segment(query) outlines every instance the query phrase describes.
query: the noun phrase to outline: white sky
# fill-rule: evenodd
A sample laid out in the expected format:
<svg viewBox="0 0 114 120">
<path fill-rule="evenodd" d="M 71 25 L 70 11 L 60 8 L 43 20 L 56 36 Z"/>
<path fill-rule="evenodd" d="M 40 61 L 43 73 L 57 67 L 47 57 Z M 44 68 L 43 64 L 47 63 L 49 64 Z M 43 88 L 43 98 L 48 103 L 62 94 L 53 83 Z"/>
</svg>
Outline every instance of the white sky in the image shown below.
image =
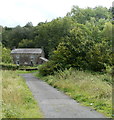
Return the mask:
<svg viewBox="0 0 114 120">
<path fill-rule="evenodd" d="M 34 24 L 32 25 L 36 25 L 40 22 L 51 21 L 53 19 L 58 18 L 56 17 L 61 17 L 65 16 L 68 11 L 69 13 L 73 5 L 77 5 L 82 8 L 89 7 L 93 7 L 101 5 L 108 8 L 112 6 L 112 4 L 113 0 L 0 0 L 0 25 L 4 26 L 13 27 L 17 26 L 18 25 L 24 26 L 26 23 L 31 22 Z"/>
</svg>

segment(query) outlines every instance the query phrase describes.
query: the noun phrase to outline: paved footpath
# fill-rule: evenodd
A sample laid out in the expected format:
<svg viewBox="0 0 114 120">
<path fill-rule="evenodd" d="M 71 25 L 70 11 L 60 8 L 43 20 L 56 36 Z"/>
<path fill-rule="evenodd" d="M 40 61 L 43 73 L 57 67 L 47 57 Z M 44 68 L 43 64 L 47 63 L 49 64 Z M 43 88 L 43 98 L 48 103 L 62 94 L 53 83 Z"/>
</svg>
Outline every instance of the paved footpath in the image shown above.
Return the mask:
<svg viewBox="0 0 114 120">
<path fill-rule="evenodd" d="M 28 74 L 21 74 L 21 76 L 25 79 L 28 86 L 32 92 L 41 109 L 44 114 L 44 117 L 47 118 L 106 118 L 101 114 L 99 113 L 94 110 L 90 109 L 92 108 L 82 106 L 74 100 L 64 94 L 56 89 L 49 85 L 45 82 L 41 80 L 40 80 L 35 77 L 30 73 Z"/>
</svg>

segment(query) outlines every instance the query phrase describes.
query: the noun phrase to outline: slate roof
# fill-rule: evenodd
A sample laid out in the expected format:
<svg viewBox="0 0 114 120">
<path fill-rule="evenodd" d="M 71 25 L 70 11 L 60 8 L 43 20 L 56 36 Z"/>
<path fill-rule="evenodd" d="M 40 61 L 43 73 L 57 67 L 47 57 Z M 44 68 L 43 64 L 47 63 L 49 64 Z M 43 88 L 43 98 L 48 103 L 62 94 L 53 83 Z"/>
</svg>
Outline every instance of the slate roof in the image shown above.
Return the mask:
<svg viewBox="0 0 114 120">
<path fill-rule="evenodd" d="M 21 53 L 19 54 L 25 53 L 29 53 L 38 54 L 42 53 L 42 49 L 40 48 L 21 48 L 23 49 L 19 48 L 21 49 L 13 49 L 11 52 L 11 54 Z"/>
</svg>

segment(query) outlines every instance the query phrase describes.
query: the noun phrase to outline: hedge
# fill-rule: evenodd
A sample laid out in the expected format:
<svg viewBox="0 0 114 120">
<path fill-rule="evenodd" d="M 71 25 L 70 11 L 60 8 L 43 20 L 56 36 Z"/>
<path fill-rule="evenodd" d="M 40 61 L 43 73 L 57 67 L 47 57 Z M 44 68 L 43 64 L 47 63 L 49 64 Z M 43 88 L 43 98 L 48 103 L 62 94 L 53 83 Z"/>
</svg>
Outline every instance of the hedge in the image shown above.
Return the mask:
<svg viewBox="0 0 114 120">
<path fill-rule="evenodd" d="M 0 69 L 5 70 L 16 70 L 20 67 L 18 65 L 12 64 L 0 63 Z"/>
</svg>

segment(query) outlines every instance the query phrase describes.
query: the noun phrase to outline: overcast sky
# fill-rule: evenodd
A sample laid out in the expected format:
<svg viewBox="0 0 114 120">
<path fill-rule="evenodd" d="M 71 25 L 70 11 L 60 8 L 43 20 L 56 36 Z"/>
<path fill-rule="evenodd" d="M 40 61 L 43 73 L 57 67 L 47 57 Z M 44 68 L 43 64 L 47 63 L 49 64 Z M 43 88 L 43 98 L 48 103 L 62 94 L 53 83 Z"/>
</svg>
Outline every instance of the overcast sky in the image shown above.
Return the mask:
<svg viewBox="0 0 114 120">
<path fill-rule="evenodd" d="M 77 5 L 82 8 L 88 7 L 103 6 L 108 8 L 112 6 L 112 1 L 114 0 L 1 0 L 0 3 L 0 25 L 4 26 L 13 27 L 17 26 L 18 25 L 24 26 L 27 22 L 32 22 L 34 26 L 35 25 L 36 25 L 40 22 L 51 21 L 53 19 L 58 18 L 56 17 L 61 17 L 65 16 L 68 11 L 69 13 L 73 5 Z"/>
</svg>

